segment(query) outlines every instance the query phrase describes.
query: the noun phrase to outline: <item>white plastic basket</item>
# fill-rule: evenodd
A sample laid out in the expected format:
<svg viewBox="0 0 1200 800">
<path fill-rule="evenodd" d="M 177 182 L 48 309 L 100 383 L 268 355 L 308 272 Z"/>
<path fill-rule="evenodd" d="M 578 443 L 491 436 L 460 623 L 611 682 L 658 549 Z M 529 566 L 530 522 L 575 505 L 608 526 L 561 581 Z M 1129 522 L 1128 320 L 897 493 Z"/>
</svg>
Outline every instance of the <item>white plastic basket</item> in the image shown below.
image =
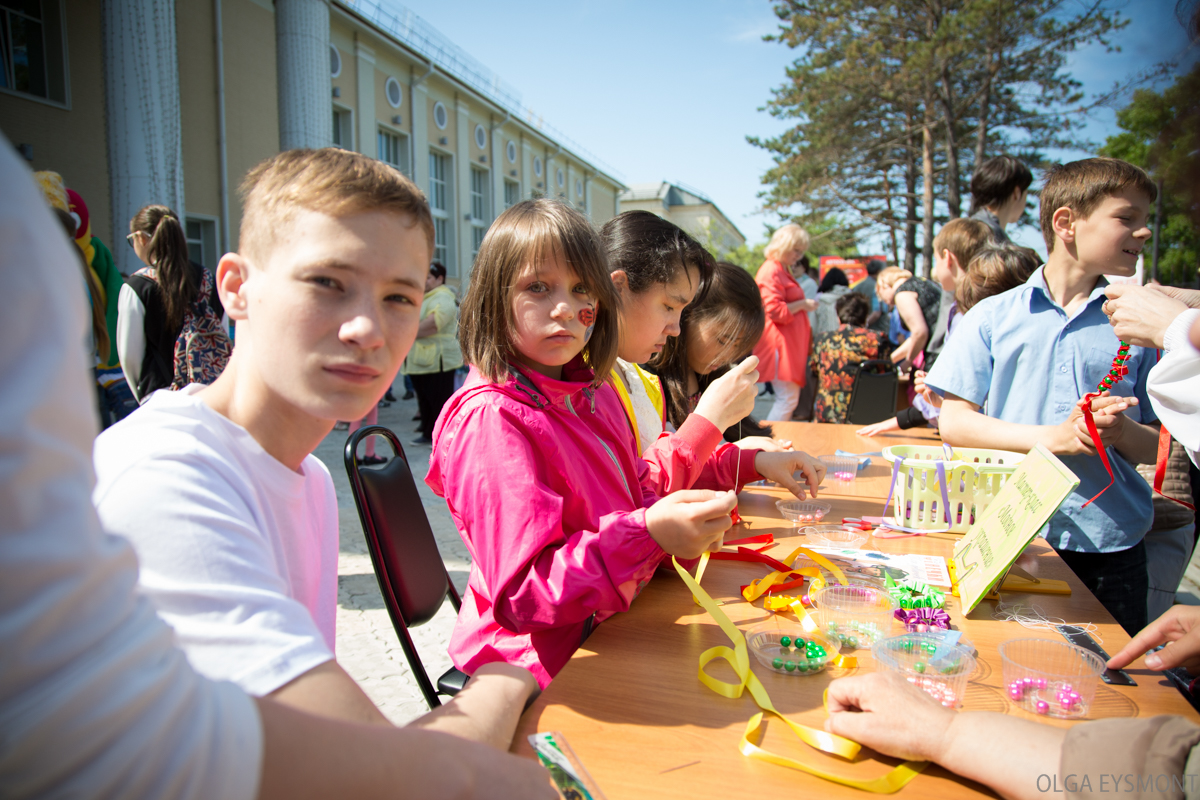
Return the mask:
<svg viewBox="0 0 1200 800">
<path fill-rule="evenodd" d="M 1023 454 L 999 450 L 920 445 L 896 445 L 883 449 L 883 458 L 893 469 L 890 518 L 901 529 L 965 533 L 980 513 L 994 498 L 1023 459 Z M 938 476 L 939 461 L 943 467 L 946 477 L 945 500 Z M 949 528 L 943 513 L 947 499 L 950 511 Z"/>
</svg>

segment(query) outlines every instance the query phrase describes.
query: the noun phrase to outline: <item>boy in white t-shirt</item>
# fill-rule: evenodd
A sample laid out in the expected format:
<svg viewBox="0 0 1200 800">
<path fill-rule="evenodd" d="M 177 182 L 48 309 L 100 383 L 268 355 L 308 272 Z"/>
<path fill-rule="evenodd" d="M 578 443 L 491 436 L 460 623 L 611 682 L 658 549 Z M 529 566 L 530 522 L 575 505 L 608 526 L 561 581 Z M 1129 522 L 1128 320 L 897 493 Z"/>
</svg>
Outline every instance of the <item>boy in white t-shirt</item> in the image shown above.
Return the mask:
<svg viewBox="0 0 1200 800">
<path fill-rule="evenodd" d="M 236 346 L 226 369 L 210 387 L 194 384 L 179 392 L 158 391 L 135 413 L 97 438 L 94 456 L 97 479 L 94 500 L 105 528 L 132 541 L 141 562 L 140 588 L 175 631 L 178 642 L 196 669 L 210 678 L 233 681 L 253 696 L 269 697 L 314 713 L 353 721 L 387 723 L 379 711 L 334 659 L 338 542 L 336 497 L 329 472 L 311 452 L 339 419 L 359 419 L 382 398 L 414 340 L 433 241 L 432 216 L 421 192 L 397 171 L 377 161 L 339 149 L 285 151 L 253 169 L 243 183 L 244 211 L 238 251 L 221 258 L 216 277 L 222 302 L 236 325 Z M 526 670 L 498 665 L 479 671 L 448 713 L 439 709 L 416 723 L 508 747 L 522 705 L 537 685 Z"/>
</svg>

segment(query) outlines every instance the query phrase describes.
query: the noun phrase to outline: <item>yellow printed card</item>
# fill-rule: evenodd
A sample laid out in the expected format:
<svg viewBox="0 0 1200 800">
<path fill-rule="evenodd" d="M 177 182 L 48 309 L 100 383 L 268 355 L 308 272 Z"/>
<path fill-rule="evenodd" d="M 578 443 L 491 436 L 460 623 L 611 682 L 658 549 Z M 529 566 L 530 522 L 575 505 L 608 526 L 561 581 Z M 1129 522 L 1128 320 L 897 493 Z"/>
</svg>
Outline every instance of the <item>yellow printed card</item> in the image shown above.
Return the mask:
<svg viewBox="0 0 1200 800">
<path fill-rule="evenodd" d="M 958 591 L 964 615 L 969 613 L 1004 576 L 1012 564 L 1080 481 L 1059 459 L 1039 444 L 1024 459 L 999 492 L 955 547 L 953 558 Z"/>
</svg>

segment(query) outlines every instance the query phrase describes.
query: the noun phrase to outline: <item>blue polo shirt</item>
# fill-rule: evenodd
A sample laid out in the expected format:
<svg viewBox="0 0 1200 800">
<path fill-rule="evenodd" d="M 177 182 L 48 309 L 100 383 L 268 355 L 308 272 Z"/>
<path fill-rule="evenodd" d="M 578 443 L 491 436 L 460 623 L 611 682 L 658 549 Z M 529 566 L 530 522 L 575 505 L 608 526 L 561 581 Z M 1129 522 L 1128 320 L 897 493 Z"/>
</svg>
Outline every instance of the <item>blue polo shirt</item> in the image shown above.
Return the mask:
<svg viewBox="0 0 1200 800">
<path fill-rule="evenodd" d="M 1093 390 L 1110 369 L 1119 344 L 1101 308 L 1108 281 L 1101 277 L 1085 304 L 1071 317 L 1049 296 L 1042 266 L 1023 285 L 982 301 L 965 313 L 925 381 L 942 395 L 950 393 L 983 407 L 986 415 L 1014 423 L 1030 425 L 1056 425 L 1064 421 L 1082 396 Z M 1115 484 L 1086 509 L 1081 506 L 1109 483 L 1108 475 L 1099 456 L 1058 456 L 1080 479 L 1080 484 L 1040 533 L 1057 549 L 1087 552 L 1112 552 L 1134 547 L 1150 528 L 1153 515 L 1150 486 L 1114 448 L 1106 450 L 1115 475 Z M 1156 419 L 1146 393 L 1146 379 L 1155 362 L 1154 353 L 1132 346 L 1125 378 L 1112 390 L 1113 395 L 1136 396 L 1140 403 L 1124 412 L 1132 420 L 1148 424 Z"/>
</svg>

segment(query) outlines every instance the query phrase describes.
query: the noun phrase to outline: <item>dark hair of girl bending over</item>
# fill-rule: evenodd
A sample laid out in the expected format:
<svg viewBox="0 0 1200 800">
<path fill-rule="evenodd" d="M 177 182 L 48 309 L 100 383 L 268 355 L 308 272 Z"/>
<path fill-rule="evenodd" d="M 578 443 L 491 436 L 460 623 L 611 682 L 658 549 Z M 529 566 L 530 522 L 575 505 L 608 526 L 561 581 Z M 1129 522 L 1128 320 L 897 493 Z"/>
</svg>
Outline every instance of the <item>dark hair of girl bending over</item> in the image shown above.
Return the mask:
<svg viewBox="0 0 1200 800">
<path fill-rule="evenodd" d="M 763 333 L 765 319 L 760 293 L 753 277 L 742 267 L 718 261 L 704 297 L 685 308 L 681 322 L 681 335 L 669 339 L 663 350 L 648 365 L 662 380 L 667 398 L 666 417 L 677 429 L 683 423 L 699 396 L 712 381 L 727 372 L 730 366 L 749 354 Z M 747 417 L 740 433 L 736 427 L 726 431 L 726 439 L 732 441 L 743 436 L 769 435 L 769 428 Z"/>
</svg>

